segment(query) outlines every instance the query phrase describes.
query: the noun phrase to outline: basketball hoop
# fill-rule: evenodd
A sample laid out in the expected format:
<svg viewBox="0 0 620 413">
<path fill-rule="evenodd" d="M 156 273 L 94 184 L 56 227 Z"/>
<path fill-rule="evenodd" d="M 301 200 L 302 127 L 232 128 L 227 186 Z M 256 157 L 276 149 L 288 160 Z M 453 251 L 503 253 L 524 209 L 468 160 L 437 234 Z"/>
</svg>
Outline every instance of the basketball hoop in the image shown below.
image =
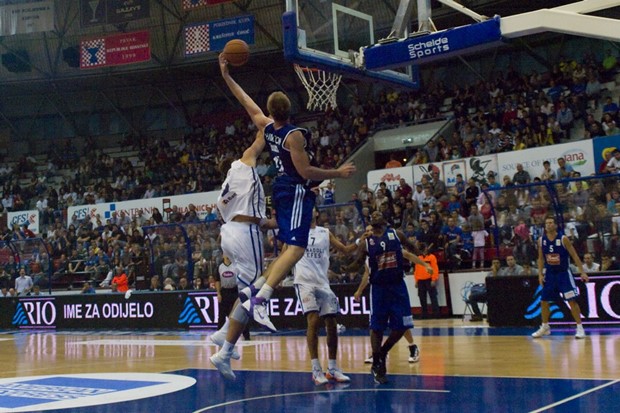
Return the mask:
<svg viewBox="0 0 620 413">
<path fill-rule="evenodd" d="M 295 63 L 294 67 L 297 74 L 304 86 L 307 92 L 309 97 L 307 105 L 307 110 L 326 110 L 329 106 L 333 109 L 337 108 L 336 95 L 341 78 L 340 74 L 328 72 L 315 68 L 303 67 Z"/>
</svg>

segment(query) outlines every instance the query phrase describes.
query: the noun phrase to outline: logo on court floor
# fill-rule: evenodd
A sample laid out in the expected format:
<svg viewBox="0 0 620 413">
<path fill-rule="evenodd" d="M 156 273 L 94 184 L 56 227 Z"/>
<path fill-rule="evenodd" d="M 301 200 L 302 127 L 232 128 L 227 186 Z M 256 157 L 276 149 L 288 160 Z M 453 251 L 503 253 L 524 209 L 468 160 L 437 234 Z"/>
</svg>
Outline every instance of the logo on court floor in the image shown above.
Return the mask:
<svg viewBox="0 0 620 413">
<path fill-rule="evenodd" d="M 90 374 L 40 376 L 0 379 L 0 407 L 1 411 L 16 412 L 37 411 L 57 409 L 76 408 L 135 400 L 162 395 L 185 389 L 195 384 L 196 380 L 190 377 L 170 374 L 120 373 L 98 373 Z"/>
</svg>

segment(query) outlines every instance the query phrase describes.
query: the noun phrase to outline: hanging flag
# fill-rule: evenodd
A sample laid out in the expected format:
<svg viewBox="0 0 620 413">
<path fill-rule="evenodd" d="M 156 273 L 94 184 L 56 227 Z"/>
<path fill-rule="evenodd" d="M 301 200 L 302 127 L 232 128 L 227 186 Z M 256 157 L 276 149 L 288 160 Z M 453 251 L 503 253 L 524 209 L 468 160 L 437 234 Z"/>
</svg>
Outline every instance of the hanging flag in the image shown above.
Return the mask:
<svg viewBox="0 0 620 413">
<path fill-rule="evenodd" d="M 147 30 L 141 32 L 125 33 L 82 41 L 80 47 L 80 69 L 107 66 L 123 65 L 142 62 L 150 60 L 150 34 Z"/>
</svg>

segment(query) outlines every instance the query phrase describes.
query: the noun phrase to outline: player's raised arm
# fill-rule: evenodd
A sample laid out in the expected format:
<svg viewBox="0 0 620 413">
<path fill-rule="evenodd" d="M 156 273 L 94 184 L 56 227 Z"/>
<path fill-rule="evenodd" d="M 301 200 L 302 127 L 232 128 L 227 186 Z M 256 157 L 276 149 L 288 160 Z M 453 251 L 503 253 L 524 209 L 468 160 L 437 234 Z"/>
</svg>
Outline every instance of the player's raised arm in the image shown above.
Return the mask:
<svg viewBox="0 0 620 413">
<path fill-rule="evenodd" d="M 303 135 L 300 131 L 294 131 L 287 137 L 287 147 L 290 152 L 292 162 L 300 176 L 308 180 L 323 181 L 321 180 L 336 178 L 347 178 L 356 172 L 356 167 L 350 162 L 345 163 L 336 169 L 324 169 L 310 165 L 310 160 L 305 148 L 305 139 Z"/>
<path fill-rule="evenodd" d="M 254 101 L 230 75 L 227 61 L 223 53 L 218 56 L 222 76 L 232 93 L 242 105 L 251 118 L 253 122 L 261 131 L 269 123 L 273 121 L 266 116 L 260 108 Z"/>
<path fill-rule="evenodd" d="M 256 160 L 260 155 L 263 151 L 265 144 L 264 134 L 262 130 L 259 130 L 256 135 L 256 137 L 252 145 L 245 150 L 242 156 L 241 161 L 248 165 L 256 166 Z"/>
</svg>

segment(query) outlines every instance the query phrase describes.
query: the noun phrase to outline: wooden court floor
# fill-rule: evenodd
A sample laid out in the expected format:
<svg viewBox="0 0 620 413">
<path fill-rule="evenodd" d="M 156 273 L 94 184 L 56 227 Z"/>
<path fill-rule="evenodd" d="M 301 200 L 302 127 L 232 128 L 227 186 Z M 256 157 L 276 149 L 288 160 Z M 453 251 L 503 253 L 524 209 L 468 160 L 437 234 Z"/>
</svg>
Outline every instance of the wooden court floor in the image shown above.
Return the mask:
<svg viewBox="0 0 620 413">
<path fill-rule="evenodd" d="M 551 336 L 536 340 L 529 337 L 532 329 L 505 329 L 489 328 L 483 323 L 466 323 L 453 319 L 416 321 L 415 339 L 421 351 L 421 361 L 414 364 L 408 363 L 408 348 L 403 339 L 388 356 L 389 385 L 375 386 L 364 360 L 370 353 L 370 345 L 365 331 L 345 331 L 340 339 L 338 364 L 353 380 L 349 386 L 314 386 L 310 379 L 310 364 L 303 331 L 278 334 L 255 334 L 251 341 L 241 342 L 241 360 L 231 363 L 238 376 L 237 382 L 226 382 L 210 365 L 209 358 L 217 349 L 208 342 L 209 332 L 41 332 L 3 332 L 0 336 L 0 411 L 36 411 L 40 410 L 92 412 L 115 411 L 167 411 L 171 412 L 220 411 L 296 411 L 353 411 L 338 407 L 355 405 L 357 411 L 450 411 L 468 404 L 476 411 L 595 411 L 616 409 L 620 402 L 620 330 L 590 330 L 587 340 L 575 340 L 571 329 L 556 330 Z M 160 373 L 191 377 L 197 381 L 188 388 L 170 393 L 136 399 L 137 389 L 126 398 L 110 398 L 94 405 L 80 404 L 79 397 L 71 395 L 72 404 L 63 405 L 63 396 L 52 395 L 43 403 L 29 405 L 28 397 L 14 392 L 14 381 L 35 377 L 85 375 L 117 379 L 141 373 L 145 377 L 156 377 Z M 326 347 L 320 338 L 322 363 L 326 367 Z M 44 394 L 58 387 L 41 387 Z M 164 408 L 172 402 L 172 410 Z M 19 403 L 12 399 L 21 396 Z"/>
</svg>

